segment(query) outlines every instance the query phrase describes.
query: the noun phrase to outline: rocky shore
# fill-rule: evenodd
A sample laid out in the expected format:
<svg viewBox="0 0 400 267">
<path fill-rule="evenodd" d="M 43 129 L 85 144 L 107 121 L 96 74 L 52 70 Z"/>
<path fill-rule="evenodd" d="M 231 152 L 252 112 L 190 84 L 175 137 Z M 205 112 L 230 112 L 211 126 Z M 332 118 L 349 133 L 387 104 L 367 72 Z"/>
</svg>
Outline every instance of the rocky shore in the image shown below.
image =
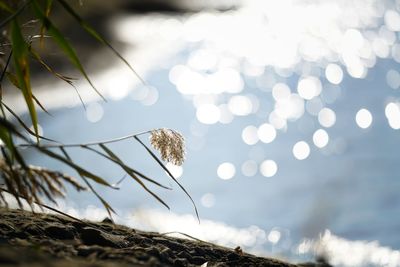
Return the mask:
<svg viewBox="0 0 400 267">
<path fill-rule="evenodd" d="M 176 238 L 152 232 L 145 232 L 114 224 L 111 220 L 106 219 L 102 222 L 89 222 L 58 215 L 34 213 L 28 211 L 0 208 L 0 266 L 91 266 L 101 267 L 124 266 L 260 266 L 283 267 L 329 266 L 322 263 L 314 263 L 292 264 L 270 258 L 258 257 L 242 252 L 240 248 L 230 249 L 200 241 Z"/>
</svg>

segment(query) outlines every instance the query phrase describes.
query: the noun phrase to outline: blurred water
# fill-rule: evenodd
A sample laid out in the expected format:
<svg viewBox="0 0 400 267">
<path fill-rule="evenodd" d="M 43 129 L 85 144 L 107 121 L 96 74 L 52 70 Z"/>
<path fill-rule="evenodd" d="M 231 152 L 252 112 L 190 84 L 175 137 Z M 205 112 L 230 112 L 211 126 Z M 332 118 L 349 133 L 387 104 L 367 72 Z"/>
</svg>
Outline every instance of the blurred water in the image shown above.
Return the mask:
<svg viewBox="0 0 400 267">
<path fill-rule="evenodd" d="M 328 254 L 337 266 L 400 266 L 400 241 L 396 234 L 400 227 L 400 209 L 398 149 L 400 142 L 399 66 L 400 58 L 399 34 L 400 28 L 399 3 L 394 1 L 320 1 L 312 4 L 305 1 L 282 1 L 278 3 L 249 1 L 240 9 L 223 13 L 202 13 L 189 16 L 176 17 L 156 14 L 139 19 L 128 17 L 116 18 L 117 36 L 129 37 L 134 34 L 173 40 L 179 49 L 145 76 L 152 88 L 138 87 L 120 91 L 110 82 L 108 93 L 114 101 L 90 103 L 86 112 L 80 106 L 52 111 L 53 117 L 41 114 L 40 121 L 45 135 L 67 143 L 85 142 L 113 138 L 145 130 L 166 127 L 180 131 L 187 139 L 187 157 L 180 180 L 196 201 L 207 232 L 223 223 L 233 228 L 233 236 L 252 236 L 254 239 L 233 239 L 225 244 L 238 244 L 263 254 L 284 256 L 297 259 L 306 259 L 316 252 Z M 131 139 L 110 146 L 134 167 L 174 187 L 174 192 L 155 190 L 172 208 L 172 214 L 164 214 L 159 204 L 130 180 L 126 179 L 118 192 L 98 188 L 122 215 L 136 210 L 137 214 L 128 224 L 166 231 L 196 228 L 192 208 L 188 199 L 168 178 L 142 147 Z M 89 153 L 71 149 L 72 157 L 114 182 L 124 173 L 111 164 Z M 92 195 L 70 192 L 71 198 L 67 205 L 83 211 L 89 205 L 101 206 Z M 57 163 L 32 156 L 31 163 L 69 170 Z M 221 241 L 209 236 L 202 236 L 208 240 Z M 193 214 L 188 217 L 180 217 L 176 214 Z M 121 87 L 122 80 L 114 83 Z"/>
</svg>

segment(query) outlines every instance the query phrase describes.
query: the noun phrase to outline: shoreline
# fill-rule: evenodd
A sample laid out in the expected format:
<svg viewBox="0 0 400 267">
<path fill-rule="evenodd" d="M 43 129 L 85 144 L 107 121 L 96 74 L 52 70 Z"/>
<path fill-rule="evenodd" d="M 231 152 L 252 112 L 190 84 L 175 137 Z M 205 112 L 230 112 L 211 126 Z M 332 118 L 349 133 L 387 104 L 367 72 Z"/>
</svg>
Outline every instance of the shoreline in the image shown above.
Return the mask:
<svg viewBox="0 0 400 267">
<path fill-rule="evenodd" d="M 107 218 L 101 222 L 93 222 L 70 218 L 60 215 L 47 214 L 13 209 L 0 208 L 0 266 L 97 266 L 102 267 L 117 266 L 249 266 L 299 267 L 330 266 L 323 263 L 314 263 L 292 264 L 277 259 L 260 257 L 243 252 L 240 248 L 232 249 L 199 240 L 177 238 L 153 232 L 146 232 L 115 224 Z"/>
</svg>

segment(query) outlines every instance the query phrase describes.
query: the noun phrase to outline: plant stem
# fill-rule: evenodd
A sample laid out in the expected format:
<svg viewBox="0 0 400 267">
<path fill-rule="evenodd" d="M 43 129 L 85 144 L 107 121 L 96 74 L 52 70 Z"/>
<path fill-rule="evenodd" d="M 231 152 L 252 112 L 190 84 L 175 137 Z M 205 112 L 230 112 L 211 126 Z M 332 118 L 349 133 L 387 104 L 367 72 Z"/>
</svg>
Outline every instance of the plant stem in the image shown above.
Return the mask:
<svg viewBox="0 0 400 267">
<path fill-rule="evenodd" d="M 93 146 L 103 144 L 112 143 L 135 137 L 141 135 L 146 134 L 152 132 L 150 131 L 144 131 L 142 132 L 125 136 L 113 139 L 110 139 L 101 141 L 86 143 L 65 144 L 51 144 L 47 145 L 29 144 L 21 144 L 17 146 L 23 147 L 27 147 L 38 146 L 46 148 L 55 148 L 64 147 L 62 148 L 71 147 L 78 147 Z"/>
</svg>

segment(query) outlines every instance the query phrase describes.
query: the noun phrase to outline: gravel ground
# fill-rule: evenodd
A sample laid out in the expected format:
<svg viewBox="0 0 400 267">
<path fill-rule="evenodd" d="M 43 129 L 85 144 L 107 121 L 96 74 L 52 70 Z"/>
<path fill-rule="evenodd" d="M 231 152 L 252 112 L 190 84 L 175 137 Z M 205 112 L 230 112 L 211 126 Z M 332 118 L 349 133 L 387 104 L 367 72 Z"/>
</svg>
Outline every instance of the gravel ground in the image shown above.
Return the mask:
<svg viewBox="0 0 400 267">
<path fill-rule="evenodd" d="M 48 214 L 34 213 L 27 211 L 0 208 L 0 266 L 96 266 L 100 267 L 123 266 L 255 266 L 294 267 L 329 266 L 322 263 L 291 264 L 275 259 L 259 257 L 245 253 L 238 249 L 230 249 L 204 242 L 170 237 L 152 232 L 145 232 L 114 224 L 108 218 L 101 222 L 95 222 L 83 221 L 62 216 Z"/>
</svg>

